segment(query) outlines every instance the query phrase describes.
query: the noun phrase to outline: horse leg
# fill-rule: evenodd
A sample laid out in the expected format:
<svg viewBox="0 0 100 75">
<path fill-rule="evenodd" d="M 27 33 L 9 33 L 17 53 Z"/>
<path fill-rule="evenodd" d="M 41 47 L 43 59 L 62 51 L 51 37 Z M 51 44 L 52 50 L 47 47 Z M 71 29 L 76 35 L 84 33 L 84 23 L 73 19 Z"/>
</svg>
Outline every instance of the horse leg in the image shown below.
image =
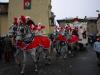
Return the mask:
<svg viewBox="0 0 100 75">
<path fill-rule="evenodd" d="M 50 49 L 44 49 L 44 57 L 47 61 L 46 65 L 47 64 L 50 64 L 51 59 L 50 58 Z"/>
<path fill-rule="evenodd" d="M 56 48 L 57 56 L 60 56 L 60 44 L 59 46 L 60 42 L 58 41 L 56 45 Z"/>
<path fill-rule="evenodd" d="M 15 54 L 14 55 L 15 61 L 20 67 L 19 57 L 18 56 L 20 52 L 20 51 L 21 50 L 17 49 Z"/>
<path fill-rule="evenodd" d="M 25 68 L 26 64 L 25 65 L 26 61 L 26 52 L 23 52 L 23 59 L 21 71 L 20 73 L 23 75 L 24 73 Z"/>
<path fill-rule="evenodd" d="M 32 49 L 31 54 L 33 61 L 34 59 L 35 68 L 35 72 L 39 71 L 38 70 L 38 68 L 37 63 L 38 65 L 36 53 L 36 49 Z"/>
<path fill-rule="evenodd" d="M 61 55 L 64 59 L 67 58 L 67 54 L 68 50 L 67 46 L 62 46 L 61 49 Z"/>
</svg>

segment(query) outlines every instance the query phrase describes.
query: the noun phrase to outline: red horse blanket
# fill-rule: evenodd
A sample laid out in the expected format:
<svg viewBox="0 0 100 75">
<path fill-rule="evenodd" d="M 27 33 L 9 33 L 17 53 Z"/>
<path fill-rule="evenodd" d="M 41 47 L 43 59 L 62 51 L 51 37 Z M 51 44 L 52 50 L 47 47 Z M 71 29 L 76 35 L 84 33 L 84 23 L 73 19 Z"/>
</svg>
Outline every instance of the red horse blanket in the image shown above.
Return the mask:
<svg viewBox="0 0 100 75">
<path fill-rule="evenodd" d="M 70 39 L 69 38 L 68 43 L 73 43 L 78 42 L 78 36 L 74 35 L 72 35 Z"/>
<path fill-rule="evenodd" d="M 50 39 L 46 36 L 38 36 L 34 37 L 34 38 L 31 43 L 27 44 L 26 44 L 22 41 L 17 41 L 17 46 L 18 48 L 27 50 L 38 47 L 38 46 L 42 46 L 44 48 L 50 48 L 50 43 L 51 45 Z"/>
</svg>

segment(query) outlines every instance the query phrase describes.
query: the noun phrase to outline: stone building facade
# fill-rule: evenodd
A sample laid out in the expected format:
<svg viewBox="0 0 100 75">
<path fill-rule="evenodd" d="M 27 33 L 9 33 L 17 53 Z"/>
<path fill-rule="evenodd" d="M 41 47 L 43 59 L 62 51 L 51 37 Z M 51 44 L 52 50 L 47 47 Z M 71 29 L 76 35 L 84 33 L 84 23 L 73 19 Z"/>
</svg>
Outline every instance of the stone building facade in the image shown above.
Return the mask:
<svg viewBox="0 0 100 75">
<path fill-rule="evenodd" d="M 98 14 L 97 23 L 97 31 L 100 32 L 100 14 Z"/>
<path fill-rule="evenodd" d="M 91 34 L 95 34 L 97 31 L 98 30 L 100 29 L 99 27 L 100 25 L 100 20 L 99 18 L 97 22 L 97 17 L 86 17 L 83 19 L 79 19 L 79 23 L 83 23 L 82 22 L 86 23 L 87 29 L 87 35 Z M 73 18 L 68 18 L 70 19 L 65 19 L 57 20 L 58 24 L 61 25 L 65 25 L 71 23 L 73 23 Z"/>
<path fill-rule="evenodd" d="M 0 36 L 5 36 L 8 30 L 8 3 L 0 3 Z"/>
<path fill-rule="evenodd" d="M 94 19 L 88 19 L 87 25 L 87 29 L 88 35 L 93 34 L 95 34 L 97 31 L 97 22 L 96 24 L 97 19 L 98 18 Z"/>
<path fill-rule="evenodd" d="M 46 33 L 49 33 L 50 29 L 50 25 L 51 21 L 50 22 L 51 12 L 51 0 L 31 0 L 31 8 L 29 9 L 24 9 L 24 1 L 26 0 L 9 0 L 9 9 L 8 14 L 9 12 L 8 17 L 8 21 L 9 27 L 11 25 L 13 21 L 13 17 L 19 17 L 20 15 L 29 16 L 32 18 L 32 19 L 36 24 L 41 23 L 46 26 L 46 30 L 45 28 Z"/>
<path fill-rule="evenodd" d="M 8 31 L 10 26 L 12 25 L 13 19 L 14 17 L 18 17 L 22 15 L 26 16 L 30 16 L 35 23 L 36 24 L 41 23 L 46 26 L 45 32 L 48 33 L 52 30 L 52 24 L 53 26 L 52 21 L 54 19 L 54 15 L 53 17 L 54 13 L 52 16 L 51 8 L 52 8 L 51 4 L 51 0 L 30 0 L 31 2 L 31 8 L 29 9 L 25 9 L 24 6 L 24 1 L 28 1 L 26 0 L 9 0 L 9 2 L 7 3 L 0 3 L 0 36 L 2 36 L 6 35 Z"/>
</svg>

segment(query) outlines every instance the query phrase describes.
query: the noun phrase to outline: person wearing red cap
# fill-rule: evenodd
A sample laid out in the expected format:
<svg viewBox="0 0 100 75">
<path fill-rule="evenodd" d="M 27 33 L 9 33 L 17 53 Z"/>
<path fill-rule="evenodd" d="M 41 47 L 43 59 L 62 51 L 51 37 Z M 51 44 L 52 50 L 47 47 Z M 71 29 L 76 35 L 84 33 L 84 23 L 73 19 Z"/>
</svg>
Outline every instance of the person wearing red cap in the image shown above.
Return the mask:
<svg viewBox="0 0 100 75">
<path fill-rule="evenodd" d="M 9 29 L 9 34 L 7 35 L 11 36 L 15 36 L 17 31 L 18 24 L 18 20 L 17 17 L 14 17 L 13 20 L 13 22 Z"/>
<path fill-rule="evenodd" d="M 23 16 L 20 16 L 20 20 L 21 24 L 25 24 L 26 23 L 26 19 L 25 16 L 21 15 Z"/>
<path fill-rule="evenodd" d="M 26 32 L 25 28 L 26 24 L 24 23 L 26 22 L 25 15 L 24 17 L 23 15 L 19 17 L 18 20 L 17 35 L 16 36 L 16 42 L 23 41 L 23 39 L 25 36 Z M 19 43 L 18 44 L 19 46 Z"/>
<path fill-rule="evenodd" d="M 17 17 L 13 17 L 15 18 L 12 20 L 14 20 L 12 26 L 11 26 L 14 32 L 17 31 L 18 21 Z"/>
</svg>

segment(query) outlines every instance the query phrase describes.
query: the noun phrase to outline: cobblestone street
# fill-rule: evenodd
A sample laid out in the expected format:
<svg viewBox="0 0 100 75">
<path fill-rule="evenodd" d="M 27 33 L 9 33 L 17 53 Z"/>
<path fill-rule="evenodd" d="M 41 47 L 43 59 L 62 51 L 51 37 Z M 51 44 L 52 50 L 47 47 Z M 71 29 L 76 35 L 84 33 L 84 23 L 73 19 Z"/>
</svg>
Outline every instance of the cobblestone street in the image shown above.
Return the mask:
<svg viewBox="0 0 100 75">
<path fill-rule="evenodd" d="M 31 65 L 33 64 L 27 64 L 25 71 L 25 75 L 100 75 L 100 67 L 97 66 L 97 61 L 95 53 L 91 47 L 90 48 L 89 46 L 87 51 L 84 51 L 77 53 L 78 54 L 74 57 L 65 59 L 65 60 L 58 58 L 54 58 L 51 63 L 51 65 L 44 65 L 43 62 L 39 68 L 39 72 L 38 73 L 34 72 L 34 66 Z M 12 63 L 8 64 L 10 63 L 5 64 L 2 62 L 0 62 L 0 75 L 17 75 L 21 74 L 18 72 L 20 71 L 18 67 L 15 63 Z"/>
</svg>

